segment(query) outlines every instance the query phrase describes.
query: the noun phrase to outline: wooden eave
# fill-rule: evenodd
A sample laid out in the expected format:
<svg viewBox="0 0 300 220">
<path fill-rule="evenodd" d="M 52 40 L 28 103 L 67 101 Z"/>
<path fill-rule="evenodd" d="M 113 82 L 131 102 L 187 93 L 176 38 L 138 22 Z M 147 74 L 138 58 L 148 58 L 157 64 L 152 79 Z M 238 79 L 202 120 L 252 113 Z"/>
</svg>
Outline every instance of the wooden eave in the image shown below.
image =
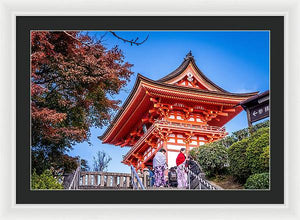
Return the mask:
<svg viewBox="0 0 300 220">
<path fill-rule="evenodd" d="M 141 100 L 148 100 L 146 99 L 141 99 L 141 96 L 146 97 L 147 95 L 150 97 L 146 92 L 157 90 L 159 96 L 162 92 L 167 93 L 174 98 L 182 97 L 182 99 L 186 99 L 189 97 L 195 100 L 203 100 L 212 101 L 220 103 L 227 103 L 236 104 L 257 94 L 259 92 L 247 93 L 231 93 L 224 91 L 213 91 L 203 90 L 196 88 L 192 88 L 180 86 L 169 84 L 159 81 L 155 81 L 143 76 L 138 74 L 134 87 L 121 108 L 109 126 L 100 138 L 104 143 L 110 143 L 113 139 L 112 135 L 116 129 L 121 129 L 126 127 L 123 123 L 120 128 L 121 122 L 130 109 L 136 107 L 133 103 L 140 104 Z M 129 120 L 125 120 L 127 124 Z M 139 101 L 137 100 L 139 96 Z"/>
<path fill-rule="evenodd" d="M 234 93 L 226 92 L 214 91 L 204 90 L 196 88 L 187 87 L 179 86 L 171 84 L 168 84 L 152 80 L 141 75 L 138 75 L 144 80 L 142 81 L 147 82 L 143 85 L 147 85 L 147 84 L 153 88 L 158 88 L 169 91 L 173 91 L 178 92 L 178 96 L 182 94 L 182 92 L 185 93 L 192 95 L 203 96 L 211 98 L 218 97 L 226 99 L 226 98 L 233 99 L 235 99 L 234 98 L 243 100 L 258 94 L 258 92 L 246 93 Z"/>
<path fill-rule="evenodd" d="M 241 107 L 242 105 L 244 109 L 245 108 L 254 104 L 252 103 L 254 102 L 258 99 L 269 96 L 269 90 L 266 91 L 261 93 L 251 97 L 251 98 L 245 100 L 240 103 Z"/>
<path fill-rule="evenodd" d="M 113 128 L 115 128 L 117 123 L 121 120 L 120 119 L 124 114 L 124 112 L 126 112 L 129 105 L 133 100 L 134 102 L 133 98 L 136 97 L 136 96 L 138 89 L 141 89 L 140 85 L 141 79 L 140 75 L 138 75 L 135 83 L 134 86 L 129 95 L 116 115 L 108 127 L 103 134 L 103 135 L 98 137 L 99 139 L 103 141 L 103 143 L 107 143 L 107 138 L 109 134 L 110 133 L 111 133 Z"/>
</svg>

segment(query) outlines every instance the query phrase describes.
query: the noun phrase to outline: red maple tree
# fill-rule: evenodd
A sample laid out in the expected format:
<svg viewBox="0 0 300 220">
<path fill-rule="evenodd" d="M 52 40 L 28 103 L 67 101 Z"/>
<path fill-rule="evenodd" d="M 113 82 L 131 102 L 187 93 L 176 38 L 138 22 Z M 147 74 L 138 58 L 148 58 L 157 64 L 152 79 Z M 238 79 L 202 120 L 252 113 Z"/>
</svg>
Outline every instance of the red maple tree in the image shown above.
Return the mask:
<svg viewBox="0 0 300 220">
<path fill-rule="evenodd" d="M 116 47 L 109 50 L 104 47 L 100 41 L 92 39 L 89 35 L 74 31 L 59 31 L 54 32 L 50 31 L 31 31 L 31 105 L 32 127 L 32 141 L 31 145 L 33 152 L 37 152 L 41 156 L 41 150 L 45 157 L 60 152 L 61 154 L 67 149 L 71 148 L 73 144 L 88 140 L 90 135 L 90 126 L 101 127 L 109 122 L 112 111 L 118 108 L 119 101 L 108 98 L 108 94 L 112 95 L 117 94 L 129 79 L 132 74 L 130 69 L 132 65 L 124 61 L 123 52 Z"/>
</svg>

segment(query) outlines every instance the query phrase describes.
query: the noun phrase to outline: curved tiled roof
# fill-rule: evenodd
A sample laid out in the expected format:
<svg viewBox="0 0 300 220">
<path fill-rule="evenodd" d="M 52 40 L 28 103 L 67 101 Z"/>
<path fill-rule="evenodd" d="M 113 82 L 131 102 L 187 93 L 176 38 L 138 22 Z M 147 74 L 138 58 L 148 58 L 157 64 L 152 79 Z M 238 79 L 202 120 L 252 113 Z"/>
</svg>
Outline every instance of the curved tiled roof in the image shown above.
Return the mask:
<svg viewBox="0 0 300 220">
<path fill-rule="evenodd" d="M 138 74 L 135 84 L 129 95 L 125 101 L 115 117 L 112 121 L 109 126 L 103 134 L 103 135 L 99 137 L 102 140 L 112 128 L 113 126 L 117 121 L 127 107 L 130 101 L 136 92 L 137 88 L 138 88 L 141 81 L 145 81 L 155 85 L 159 85 L 164 87 L 167 88 L 172 88 L 188 92 L 195 92 L 201 94 L 212 94 L 225 96 L 244 97 L 249 97 L 257 94 L 259 92 L 247 93 L 233 93 L 227 92 L 213 91 L 203 90 L 195 88 L 185 87 L 174 85 L 152 80 L 142 75 Z"/>
<path fill-rule="evenodd" d="M 221 88 L 209 80 L 198 68 L 195 63 L 195 61 L 191 53 L 188 53 L 183 62 L 176 70 L 164 77 L 158 80 L 152 80 L 142 75 L 138 74 L 136 81 L 133 88 L 127 98 L 118 112 L 108 127 L 99 139 L 103 140 L 108 134 L 118 120 L 122 115 L 125 110 L 129 104 L 131 99 L 135 94 L 139 86 L 141 81 L 150 83 L 150 84 L 164 87 L 165 88 L 180 90 L 184 92 L 189 92 L 202 94 L 213 95 L 229 96 L 234 97 L 250 97 L 255 95 L 259 92 L 245 93 L 231 93 Z M 197 71 L 204 80 L 211 85 L 217 89 L 218 91 L 203 90 L 203 89 L 188 87 L 181 86 L 165 83 L 169 80 L 181 74 L 189 64 L 191 61 Z"/>
<path fill-rule="evenodd" d="M 170 84 L 165 83 L 158 80 L 156 81 L 150 79 L 142 75 L 138 74 L 138 78 L 139 78 L 152 83 L 155 84 L 163 86 L 167 88 L 173 88 L 178 89 L 184 91 L 189 91 L 201 93 L 214 94 L 231 96 L 242 97 L 246 97 L 254 95 L 255 95 L 259 92 L 243 93 L 235 93 L 227 92 L 226 90 L 220 91 L 212 91 L 199 89 L 197 88 L 180 86 L 176 85 Z"/>
<path fill-rule="evenodd" d="M 214 83 L 203 74 L 196 64 L 195 61 L 194 57 L 192 55 L 191 50 L 186 56 L 184 59 L 184 60 L 180 66 L 175 70 L 169 74 L 158 80 L 156 81 L 159 82 L 165 82 L 174 78 L 178 76 L 187 68 L 190 63 L 192 63 L 195 68 L 197 72 L 206 82 L 214 87 L 218 90 L 226 93 L 227 91 L 223 89 Z"/>
</svg>

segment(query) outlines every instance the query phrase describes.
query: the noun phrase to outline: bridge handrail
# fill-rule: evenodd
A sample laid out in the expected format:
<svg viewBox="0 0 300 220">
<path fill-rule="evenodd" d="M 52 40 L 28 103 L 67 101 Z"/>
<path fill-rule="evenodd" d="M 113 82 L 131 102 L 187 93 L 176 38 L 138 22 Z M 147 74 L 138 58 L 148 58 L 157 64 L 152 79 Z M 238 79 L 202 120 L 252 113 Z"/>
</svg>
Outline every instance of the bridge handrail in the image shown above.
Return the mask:
<svg viewBox="0 0 300 220">
<path fill-rule="evenodd" d="M 81 175 L 99 175 L 114 176 L 121 176 L 128 177 L 126 176 L 130 177 L 131 176 L 130 173 L 124 173 L 112 172 L 96 171 L 81 171 L 81 173 L 80 171 Z"/>
<path fill-rule="evenodd" d="M 73 189 L 77 189 L 79 185 L 79 178 L 80 166 L 78 166 L 75 172 L 72 180 L 68 189 L 70 190 Z"/>
<path fill-rule="evenodd" d="M 199 175 L 196 174 L 187 167 L 185 167 L 185 169 L 188 174 L 189 190 L 190 188 L 190 175 L 194 176 L 199 182 L 200 188 L 201 190 L 201 184 L 202 184 L 206 187 L 211 190 L 216 190 L 218 189 L 206 180 L 201 177 L 199 173 Z M 197 164 L 196 162 L 197 166 L 199 166 L 198 162 Z"/>
<path fill-rule="evenodd" d="M 136 178 L 140 186 L 144 191 L 145 189 L 145 188 L 142 182 L 139 177 L 139 176 L 136 171 L 134 167 L 131 165 L 131 180 L 133 188 L 134 189 L 138 189 L 138 185 L 135 183 L 134 178 Z"/>
</svg>

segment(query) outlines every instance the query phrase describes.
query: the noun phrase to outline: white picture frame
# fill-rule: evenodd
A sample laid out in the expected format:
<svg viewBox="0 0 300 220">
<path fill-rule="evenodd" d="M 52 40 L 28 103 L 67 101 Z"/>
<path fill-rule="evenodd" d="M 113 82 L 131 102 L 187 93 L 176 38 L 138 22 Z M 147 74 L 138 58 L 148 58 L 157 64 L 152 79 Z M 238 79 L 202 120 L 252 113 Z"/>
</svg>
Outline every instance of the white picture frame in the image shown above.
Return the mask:
<svg viewBox="0 0 300 220">
<path fill-rule="evenodd" d="M 300 1 L 286 0 L 243 0 L 232 1 L 228 0 L 200 1 L 193 0 L 189 1 L 161 1 L 155 0 L 143 2 L 137 0 L 89 1 L 72 0 L 64 1 L 59 0 L 45 1 L 29 0 L 25 1 L 17 0 L 2 0 L 0 4 L 1 40 L 1 73 L 2 77 L 1 86 L 1 132 L 0 163 L 2 170 L 0 184 L 0 219 L 121 219 L 183 219 L 187 218 L 228 219 L 300 219 L 300 213 L 297 209 L 300 205 L 300 192 L 299 188 L 300 176 L 298 169 L 300 161 L 298 157 L 299 151 L 297 144 L 299 117 L 297 111 L 300 107 L 300 96 L 298 88 L 299 79 L 297 75 L 299 71 L 300 43 Z M 15 55 L 16 47 L 15 43 L 16 35 L 16 16 L 23 15 L 144 15 L 172 15 L 193 16 L 214 15 L 236 15 L 285 16 L 285 22 L 285 159 L 285 203 L 281 205 L 165 205 L 16 205 L 16 174 L 15 169 L 16 135 L 15 94 L 16 88 Z"/>
</svg>

